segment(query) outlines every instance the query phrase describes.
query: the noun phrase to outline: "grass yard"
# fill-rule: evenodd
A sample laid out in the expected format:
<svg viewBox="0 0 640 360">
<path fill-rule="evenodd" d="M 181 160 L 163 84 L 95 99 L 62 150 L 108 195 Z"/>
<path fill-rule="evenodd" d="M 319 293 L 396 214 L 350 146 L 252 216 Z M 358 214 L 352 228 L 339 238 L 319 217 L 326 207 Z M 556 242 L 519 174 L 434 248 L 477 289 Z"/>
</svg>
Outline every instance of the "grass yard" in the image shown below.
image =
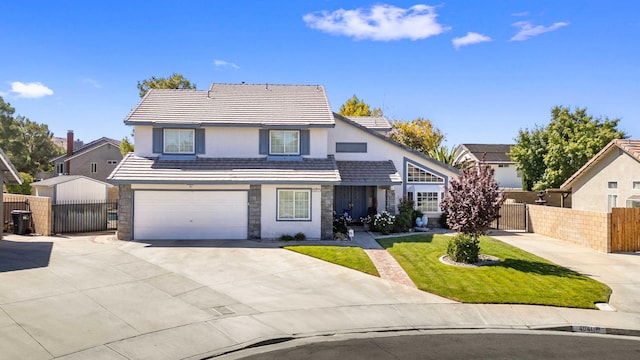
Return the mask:
<svg viewBox="0 0 640 360">
<path fill-rule="evenodd" d="M 377 240 L 401 265 L 419 289 L 465 303 L 497 303 L 545 305 L 580 308 L 595 308 L 595 303 L 607 302 L 611 292 L 610 288 L 603 284 L 578 273 L 486 236 L 482 237 L 480 241 L 481 253 L 496 256 L 503 260 L 500 264 L 475 268 L 465 268 L 442 264 L 439 260 L 440 256 L 445 254 L 450 237 L 442 235 L 420 234 L 411 236 L 379 239 Z"/>
<path fill-rule="evenodd" d="M 358 247 L 336 246 L 284 246 L 285 249 L 303 254 L 346 267 L 379 277 L 379 274 L 375 266 L 363 249 Z"/>
</svg>

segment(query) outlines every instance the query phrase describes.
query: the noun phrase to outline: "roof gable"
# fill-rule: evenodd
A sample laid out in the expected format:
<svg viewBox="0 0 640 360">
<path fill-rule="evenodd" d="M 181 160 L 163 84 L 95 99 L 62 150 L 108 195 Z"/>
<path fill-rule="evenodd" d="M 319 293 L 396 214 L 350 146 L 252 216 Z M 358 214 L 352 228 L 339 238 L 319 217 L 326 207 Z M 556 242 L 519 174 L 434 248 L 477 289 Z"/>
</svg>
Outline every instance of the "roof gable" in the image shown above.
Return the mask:
<svg viewBox="0 0 640 360">
<path fill-rule="evenodd" d="M 82 154 L 90 152 L 95 150 L 107 144 L 110 144 L 118 148 L 120 147 L 120 141 L 105 137 L 102 137 L 98 139 L 88 143 L 78 148 L 73 150 L 71 157 L 66 154 L 61 155 L 50 160 L 50 162 L 58 161 L 62 159 L 69 160 L 78 156 Z"/>
<path fill-rule="evenodd" d="M 597 153 L 570 177 L 560 186 L 561 189 L 566 190 L 570 189 L 577 180 L 588 173 L 588 171 L 596 165 L 612 151 L 618 149 L 622 150 L 624 153 L 640 162 L 640 140 L 622 139 L 615 139 L 610 142 L 601 150 Z"/>
<path fill-rule="evenodd" d="M 31 183 L 31 186 L 37 186 L 48 187 L 80 179 L 87 180 L 102 184 L 106 186 L 113 186 L 109 184 L 86 176 L 80 175 L 60 175 L 51 178 Z"/>
<path fill-rule="evenodd" d="M 19 174 L 17 170 L 3 151 L 0 148 L 0 171 L 6 174 L 3 177 L 5 183 L 10 184 L 22 184 L 22 179 Z M 0 186 L 1 188 L 1 183 Z"/>
<path fill-rule="evenodd" d="M 466 151 L 476 161 L 481 161 L 484 156 L 484 161 L 488 163 L 516 163 L 510 158 L 509 153 L 513 144 L 461 144 L 459 148 Z"/>
<path fill-rule="evenodd" d="M 208 91 L 193 90 L 151 89 L 140 102 L 125 119 L 126 125 L 154 125 L 191 124 L 201 126 L 258 126 L 333 127 L 334 121 L 324 87 L 319 85 L 280 85 L 264 84 L 260 85 L 240 84 L 221 84 L 213 83 Z"/>
</svg>

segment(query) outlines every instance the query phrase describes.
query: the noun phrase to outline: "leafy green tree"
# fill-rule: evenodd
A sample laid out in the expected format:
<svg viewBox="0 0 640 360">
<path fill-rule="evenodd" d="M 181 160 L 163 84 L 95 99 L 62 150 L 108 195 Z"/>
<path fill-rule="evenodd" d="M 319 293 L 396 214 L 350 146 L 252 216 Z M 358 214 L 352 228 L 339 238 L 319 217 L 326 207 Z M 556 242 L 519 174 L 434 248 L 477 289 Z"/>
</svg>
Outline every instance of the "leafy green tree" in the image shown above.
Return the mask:
<svg viewBox="0 0 640 360">
<path fill-rule="evenodd" d="M 429 119 L 419 118 L 408 122 L 396 121 L 392 122 L 392 130 L 390 135 L 390 139 L 400 143 L 423 154 L 428 155 L 430 151 L 437 151 L 444 138 L 444 136 L 439 129 L 433 127 L 433 125 Z"/>
<path fill-rule="evenodd" d="M 39 172 L 47 172 L 53 170 L 53 164 L 49 163 L 50 159 L 58 155 L 62 154 L 64 150 L 55 145 L 51 140 L 53 135 L 49 130 L 47 125 L 34 122 L 23 116 L 14 116 L 15 110 L 0 97 L 0 148 L 2 148 L 18 171 L 34 175 Z"/>
<path fill-rule="evenodd" d="M 192 83 L 181 74 L 174 73 L 170 77 L 166 78 L 160 77 L 153 77 L 137 82 L 137 86 L 139 90 L 139 94 L 141 98 L 145 96 L 147 92 L 151 89 L 196 89 L 196 85 Z"/>
<path fill-rule="evenodd" d="M 343 116 L 382 116 L 383 114 L 381 108 L 376 108 L 371 111 L 369 104 L 360 99 L 354 94 L 353 97 L 347 100 L 344 104 L 340 106 L 339 114 Z"/>
<path fill-rule="evenodd" d="M 499 215 L 499 210 L 504 200 L 500 193 L 498 185 L 494 178 L 494 169 L 482 162 L 470 167 L 463 169 L 459 178 L 451 180 L 449 189 L 441 204 L 441 209 L 447 213 L 447 223 L 450 228 L 462 234 L 451 241 L 448 248 L 448 253 L 454 261 L 469 263 L 474 263 L 478 261 L 479 247 L 479 236 L 485 233 L 489 226 Z"/>
<path fill-rule="evenodd" d="M 617 129 L 619 119 L 597 118 L 587 114 L 586 108 L 576 108 L 572 113 L 569 107 L 555 106 L 551 112 L 551 121 L 546 128 L 537 128 L 533 130 L 520 130 L 515 145 L 511 150 L 511 157 L 516 163 L 523 176 L 523 184 L 525 189 L 544 190 L 550 188 L 557 188 L 607 144 L 613 139 L 624 138 L 625 134 Z"/>
<path fill-rule="evenodd" d="M 120 143 L 120 151 L 123 156 L 127 155 L 129 152 L 133 152 L 134 150 L 134 145 L 130 142 L 128 137 L 124 137 Z"/>
<path fill-rule="evenodd" d="M 463 154 L 460 153 L 455 145 L 449 148 L 444 145 L 440 145 L 437 149 L 433 149 L 428 151 L 427 155 L 432 158 L 445 164 L 455 167 L 459 169 L 463 168 L 467 163 L 467 162 L 460 160 Z"/>
<path fill-rule="evenodd" d="M 22 185 L 6 185 L 6 188 L 9 193 L 16 194 L 31 195 L 31 184 L 34 179 L 32 175 L 23 172 L 19 172 L 19 174 L 22 179 Z"/>
</svg>

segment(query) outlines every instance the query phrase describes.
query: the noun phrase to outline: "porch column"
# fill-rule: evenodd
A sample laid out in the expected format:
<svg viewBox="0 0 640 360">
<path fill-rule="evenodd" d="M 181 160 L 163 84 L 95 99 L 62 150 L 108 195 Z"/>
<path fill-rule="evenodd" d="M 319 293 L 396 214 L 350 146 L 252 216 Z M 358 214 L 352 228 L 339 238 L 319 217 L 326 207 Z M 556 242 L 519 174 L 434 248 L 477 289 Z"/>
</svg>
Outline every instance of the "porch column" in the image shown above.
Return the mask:
<svg viewBox="0 0 640 360">
<path fill-rule="evenodd" d="M 324 240 L 333 240 L 333 213 L 334 191 L 334 187 L 329 185 L 322 185 L 321 188 L 321 238 Z"/>
<path fill-rule="evenodd" d="M 395 189 L 389 189 L 387 190 L 386 191 L 386 199 L 385 210 L 392 215 L 395 215 L 396 213 L 395 193 Z"/>
<path fill-rule="evenodd" d="M 117 222 L 117 239 L 128 241 L 132 240 L 132 230 L 131 226 L 132 214 L 132 192 L 131 185 L 119 185 L 119 195 L 117 215 L 118 215 Z"/>
</svg>

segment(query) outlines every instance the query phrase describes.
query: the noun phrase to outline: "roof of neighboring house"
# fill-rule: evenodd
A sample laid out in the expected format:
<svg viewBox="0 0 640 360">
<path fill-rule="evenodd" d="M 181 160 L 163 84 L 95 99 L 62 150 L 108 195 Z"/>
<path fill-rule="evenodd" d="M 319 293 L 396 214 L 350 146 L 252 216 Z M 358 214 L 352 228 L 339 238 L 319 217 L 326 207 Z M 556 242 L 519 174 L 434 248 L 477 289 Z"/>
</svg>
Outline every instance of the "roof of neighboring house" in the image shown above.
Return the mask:
<svg viewBox="0 0 640 360">
<path fill-rule="evenodd" d="M 0 169 L 5 175 L 3 178 L 5 183 L 10 184 L 22 184 L 22 179 L 17 170 L 3 151 L 0 148 Z M 0 182 L 0 189 L 2 186 Z"/>
<path fill-rule="evenodd" d="M 120 141 L 105 137 L 102 137 L 98 139 L 90 142 L 80 147 L 73 150 L 72 156 L 68 156 L 65 154 L 61 155 L 50 160 L 50 162 L 54 162 L 62 159 L 69 160 L 74 158 L 80 155 L 96 149 L 107 144 L 110 144 L 118 148 L 120 147 Z"/>
<path fill-rule="evenodd" d="M 391 130 L 392 126 L 388 119 L 384 116 L 348 116 L 347 118 L 367 128 L 377 130 Z"/>
<path fill-rule="evenodd" d="M 341 185 L 349 185 L 353 186 L 362 185 L 376 185 L 381 186 L 402 184 L 402 179 L 395 167 L 393 161 L 336 161 L 337 166 L 341 177 Z"/>
<path fill-rule="evenodd" d="M 447 170 L 457 175 L 460 173 L 459 169 L 441 162 L 430 157 L 422 153 L 390 139 L 387 137 L 372 129 L 366 127 L 346 117 L 340 115 L 334 112 L 334 116 L 338 119 L 340 119 L 382 140 L 388 143 L 398 147 L 404 150 L 420 157 L 426 161 L 434 165 Z"/>
<path fill-rule="evenodd" d="M 484 155 L 484 161 L 488 163 L 515 163 L 508 155 L 513 144 L 462 144 L 458 146 L 462 151 L 466 151 L 475 161 L 481 161 Z"/>
<path fill-rule="evenodd" d="M 612 151 L 619 149 L 640 162 L 640 140 L 622 139 L 615 139 L 610 142 L 600 151 L 596 154 L 561 185 L 560 188 L 564 190 L 570 189 L 578 178 L 582 176 L 597 164 L 600 160 L 608 155 Z"/>
<path fill-rule="evenodd" d="M 59 184 L 80 179 L 84 179 L 92 181 L 103 184 L 106 186 L 111 186 L 113 185 L 98 180 L 81 175 L 60 175 L 51 178 L 31 183 L 31 187 L 52 187 Z"/>
<path fill-rule="evenodd" d="M 263 184 L 267 183 L 290 184 L 340 184 L 340 176 L 335 160 L 332 156 L 323 159 L 301 158 L 297 160 L 273 160 L 266 158 L 198 158 L 191 160 L 163 160 L 156 158 L 139 157 L 130 152 L 120 163 L 107 179 L 113 184 L 148 184 L 159 183 L 200 184 L 233 183 Z"/>
<path fill-rule="evenodd" d="M 125 119 L 126 125 L 155 125 L 190 124 L 194 126 L 261 126 L 334 127 L 334 119 L 324 87 L 319 85 L 225 84 L 213 83 L 208 91 L 180 89 L 151 89 Z"/>
</svg>

